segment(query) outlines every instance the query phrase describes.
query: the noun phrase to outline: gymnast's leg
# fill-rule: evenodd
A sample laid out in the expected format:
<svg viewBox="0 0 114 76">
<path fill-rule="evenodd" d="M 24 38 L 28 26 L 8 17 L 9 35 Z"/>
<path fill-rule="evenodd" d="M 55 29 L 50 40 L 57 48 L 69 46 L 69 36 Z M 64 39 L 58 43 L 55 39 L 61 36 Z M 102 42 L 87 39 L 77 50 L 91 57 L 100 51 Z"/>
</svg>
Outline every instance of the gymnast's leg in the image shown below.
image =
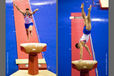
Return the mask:
<svg viewBox="0 0 114 76">
<path fill-rule="evenodd" d="M 91 20 L 90 15 L 92 6 L 90 4 L 90 7 L 88 9 L 88 16 L 87 14 L 88 24 L 87 23 L 86 27 L 87 30 L 91 30 Z"/>
<path fill-rule="evenodd" d="M 31 37 L 33 35 L 32 30 L 33 26 L 31 25 L 29 26 L 29 30 Z"/>
<path fill-rule="evenodd" d="M 85 16 L 84 7 L 84 3 L 82 3 L 81 6 L 82 12 L 82 16 L 85 21 L 86 14 Z"/>
<path fill-rule="evenodd" d="M 30 30 L 26 29 L 27 39 L 29 39 L 29 31 Z"/>
</svg>

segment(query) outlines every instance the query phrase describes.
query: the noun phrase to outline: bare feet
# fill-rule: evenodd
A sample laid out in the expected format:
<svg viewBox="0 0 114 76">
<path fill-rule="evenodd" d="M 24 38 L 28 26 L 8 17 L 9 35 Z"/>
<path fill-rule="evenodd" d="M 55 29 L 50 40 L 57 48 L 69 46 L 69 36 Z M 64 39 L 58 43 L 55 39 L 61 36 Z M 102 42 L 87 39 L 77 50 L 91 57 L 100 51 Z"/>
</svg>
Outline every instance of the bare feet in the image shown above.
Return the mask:
<svg viewBox="0 0 114 76">
<path fill-rule="evenodd" d="M 30 35 L 33 36 L 32 30 L 31 32 L 30 30 Z"/>
<path fill-rule="evenodd" d="M 81 8 L 84 8 L 84 3 L 82 3 L 81 6 Z"/>
<path fill-rule="evenodd" d="M 92 6 L 90 4 L 90 8 L 89 6 L 88 11 L 91 11 Z"/>
<path fill-rule="evenodd" d="M 29 35 L 27 35 L 27 40 L 29 40 Z"/>
</svg>

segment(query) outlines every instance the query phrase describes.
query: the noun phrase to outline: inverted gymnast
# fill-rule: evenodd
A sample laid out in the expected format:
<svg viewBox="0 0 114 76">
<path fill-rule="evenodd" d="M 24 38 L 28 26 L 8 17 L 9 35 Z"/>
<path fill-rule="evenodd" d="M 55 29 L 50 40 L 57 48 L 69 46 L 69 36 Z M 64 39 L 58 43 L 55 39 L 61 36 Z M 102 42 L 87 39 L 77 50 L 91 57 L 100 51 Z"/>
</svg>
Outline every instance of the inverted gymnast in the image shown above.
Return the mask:
<svg viewBox="0 0 114 76">
<path fill-rule="evenodd" d="M 88 9 L 88 15 L 86 17 L 84 10 L 84 3 L 82 3 L 81 6 L 82 12 L 82 16 L 84 20 L 84 24 L 83 33 L 82 37 L 81 37 L 79 42 L 75 44 L 75 47 L 78 49 L 80 49 L 80 58 L 82 61 L 83 55 L 83 47 L 85 47 L 91 57 L 91 55 L 90 51 L 86 43 L 88 42 L 91 31 L 91 27 L 92 29 L 91 25 L 90 14 L 92 6 L 90 4 L 90 7 Z"/>
<path fill-rule="evenodd" d="M 32 12 L 30 12 L 29 8 L 26 8 L 25 12 L 24 12 L 20 9 L 18 8 L 16 4 L 14 4 L 14 5 L 20 13 L 22 13 L 24 17 L 25 23 L 25 27 L 28 40 L 29 38 L 29 32 L 32 37 L 32 30 L 33 24 L 32 19 L 32 15 L 35 14 L 36 11 L 38 11 L 38 9 L 36 9 Z"/>
</svg>

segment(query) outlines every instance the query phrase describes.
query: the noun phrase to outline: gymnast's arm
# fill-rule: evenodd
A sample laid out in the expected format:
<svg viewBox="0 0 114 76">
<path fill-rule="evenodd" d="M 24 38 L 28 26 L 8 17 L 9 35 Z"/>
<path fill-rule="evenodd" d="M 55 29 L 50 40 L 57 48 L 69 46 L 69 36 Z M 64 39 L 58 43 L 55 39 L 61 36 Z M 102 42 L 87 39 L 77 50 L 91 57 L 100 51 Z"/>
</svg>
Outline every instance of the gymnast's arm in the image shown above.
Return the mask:
<svg viewBox="0 0 114 76">
<path fill-rule="evenodd" d="M 17 10 L 23 14 L 24 15 L 25 14 L 22 10 L 18 8 L 16 4 L 13 5 L 17 8 Z"/>
<path fill-rule="evenodd" d="M 38 12 L 38 9 L 35 9 L 32 13 L 32 15 L 36 13 L 37 10 Z"/>
<path fill-rule="evenodd" d="M 80 59 L 84 58 L 83 57 L 83 46 L 80 42 L 79 44 L 80 48 Z"/>
<path fill-rule="evenodd" d="M 85 44 L 85 46 L 84 46 L 88 52 L 91 57 L 91 53 L 88 46 Z"/>
</svg>

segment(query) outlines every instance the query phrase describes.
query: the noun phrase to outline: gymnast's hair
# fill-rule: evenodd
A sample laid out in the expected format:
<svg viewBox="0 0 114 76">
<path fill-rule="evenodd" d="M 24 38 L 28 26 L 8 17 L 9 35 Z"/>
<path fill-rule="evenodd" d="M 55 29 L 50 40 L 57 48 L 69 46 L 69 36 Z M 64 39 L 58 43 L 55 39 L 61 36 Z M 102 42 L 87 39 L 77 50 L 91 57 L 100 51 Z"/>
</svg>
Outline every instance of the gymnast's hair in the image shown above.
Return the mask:
<svg viewBox="0 0 114 76">
<path fill-rule="evenodd" d="M 29 10 L 29 8 L 26 8 L 26 10 Z"/>
<path fill-rule="evenodd" d="M 78 50 L 79 49 L 79 45 L 80 44 L 76 43 L 75 46 Z"/>
</svg>

